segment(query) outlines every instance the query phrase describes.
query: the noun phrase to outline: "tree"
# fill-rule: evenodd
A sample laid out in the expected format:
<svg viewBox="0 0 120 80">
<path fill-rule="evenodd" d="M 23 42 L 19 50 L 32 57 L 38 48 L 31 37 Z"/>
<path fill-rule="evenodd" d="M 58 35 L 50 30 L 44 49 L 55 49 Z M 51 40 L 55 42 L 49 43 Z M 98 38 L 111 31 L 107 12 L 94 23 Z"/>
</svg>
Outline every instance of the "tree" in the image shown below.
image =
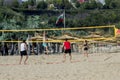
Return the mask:
<svg viewBox="0 0 120 80">
<path fill-rule="evenodd" d="M 68 9 L 69 9 L 73 8 L 71 4 L 68 0 L 53 0 L 53 4 L 58 8 L 56 9 L 65 9 L 63 8 Z"/>
<path fill-rule="evenodd" d="M 78 8 L 80 8 L 80 4 L 77 0 L 75 3 L 75 6 Z"/>
<path fill-rule="evenodd" d="M 0 10 L 0 22 L 2 22 L 4 18 L 3 9 L 2 8 L 4 7 L 1 7 Z"/>
<path fill-rule="evenodd" d="M 98 8 L 97 3 L 95 0 L 90 1 L 92 2 L 86 2 L 81 4 L 82 9 L 83 8 L 86 9 L 97 9 Z M 84 7 L 82 7 L 82 6 L 83 6 Z"/>
<path fill-rule="evenodd" d="M 69 1 L 68 0 L 64 0 L 64 5 L 65 9 L 72 9 L 73 7 Z"/>
<path fill-rule="evenodd" d="M 116 0 L 112 1 L 111 0 L 110 8 L 114 8 L 115 9 L 120 8 L 120 1 Z"/>
<path fill-rule="evenodd" d="M 104 8 L 106 9 L 111 9 L 120 8 L 120 1 L 118 0 L 105 0 L 106 5 L 105 3 Z"/>
<path fill-rule="evenodd" d="M 53 4 L 54 4 L 56 8 L 57 6 L 57 9 L 64 9 L 64 4 L 63 0 L 53 0 Z"/>
<path fill-rule="evenodd" d="M 3 5 L 4 0 L 0 0 L 0 6 L 4 6 Z"/>
<path fill-rule="evenodd" d="M 98 2 L 97 2 L 97 8 L 99 9 L 103 9 L 103 5 L 104 6 L 102 3 Z"/>
<path fill-rule="evenodd" d="M 23 15 L 22 14 L 12 10 L 13 9 L 11 9 L 7 7 L 4 7 L 0 8 L 0 14 L 1 12 L 4 18 L 2 19 L 12 19 L 14 16 L 16 19 L 19 18 L 23 19 Z"/>
<path fill-rule="evenodd" d="M 28 0 L 29 5 L 33 6 L 37 3 L 35 1 L 37 0 Z"/>
<path fill-rule="evenodd" d="M 11 6 L 15 8 L 19 8 L 20 6 L 20 2 L 19 4 L 18 0 L 13 0 L 12 5 Z"/>
<path fill-rule="evenodd" d="M 26 1 L 22 3 L 21 8 L 25 9 L 28 8 L 29 3 L 30 2 Z"/>
<path fill-rule="evenodd" d="M 48 5 L 45 1 L 41 1 L 37 4 L 37 8 L 40 9 L 47 9 Z"/>
</svg>

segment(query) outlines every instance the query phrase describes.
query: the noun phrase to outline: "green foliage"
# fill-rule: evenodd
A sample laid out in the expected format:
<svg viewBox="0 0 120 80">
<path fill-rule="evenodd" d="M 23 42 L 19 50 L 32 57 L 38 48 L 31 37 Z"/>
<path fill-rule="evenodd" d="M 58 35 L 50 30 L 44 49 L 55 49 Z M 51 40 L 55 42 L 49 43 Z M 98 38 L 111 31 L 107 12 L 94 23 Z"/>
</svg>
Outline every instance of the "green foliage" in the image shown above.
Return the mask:
<svg viewBox="0 0 120 80">
<path fill-rule="evenodd" d="M 120 8 L 120 1 L 118 0 L 105 0 L 105 4 L 106 3 L 104 7 L 106 9 L 116 9 Z"/>
<path fill-rule="evenodd" d="M 37 8 L 40 9 L 47 9 L 48 5 L 45 1 L 41 1 L 37 4 Z"/>
<path fill-rule="evenodd" d="M 0 6 L 3 6 L 3 1 L 5 0 L 0 0 Z"/>
<path fill-rule="evenodd" d="M 63 0 L 53 0 L 53 4 L 58 8 L 56 9 L 64 9 L 65 5 Z"/>
<path fill-rule="evenodd" d="M 0 15 L 1 13 L 0 17 L 1 15 L 1 20 L 6 19 L 10 19 L 14 17 L 15 18 L 19 20 L 19 19 L 23 19 L 23 15 L 20 13 L 18 13 L 9 8 L 5 7 L 1 7 L 0 10 Z"/>
<path fill-rule="evenodd" d="M 104 5 L 102 3 L 98 2 L 97 2 L 96 6 L 97 4 L 97 9 L 103 9 Z"/>
<path fill-rule="evenodd" d="M 64 5 L 65 9 L 72 9 L 73 8 L 71 4 L 68 0 L 64 0 Z"/>
<path fill-rule="evenodd" d="M 34 6 L 36 4 L 35 1 L 36 0 L 28 0 L 29 5 Z"/>
<path fill-rule="evenodd" d="M 58 8 L 56 9 L 72 9 L 73 8 L 69 1 L 67 0 L 53 0 L 53 4 Z"/>
<path fill-rule="evenodd" d="M 91 0 L 91 2 L 85 2 L 81 4 L 77 1 L 75 3 L 76 7 L 80 8 L 81 9 L 119 9 L 120 7 L 120 1 L 118 0 L 105 0 L 105 5 L 101 4 L 103 3 L 97 2 L 95 0 Z"/>
<path fill-rule="evenodd" d="M 19 0 L 13 0 L 12 5 L 12 7 L 17 8 L 21 7 L 20 6 L 19 2 L 17 1 Z"/>
<path fill-rule="evenodd" d="M 2 22 L 4 17 L 4 16 L 0 11 L 0 22 Z"/>
<path fill-rule="evenodd" d="M 119 30 L 120 29 L 120 22 L 116 24 L 116 26 Z"/>
<path fill-rule="evenodd" d="M 69 19 L 67 20 L 66 18 L 66 27 L 73 27 L 73 20 Z"/>
<path fill-rule="evenodd" d="M 106 25 L 110 25 L 111 23 L 111 25 L 115 24 L 120 21 L 119 16 L 120 18 L 120 14 L 118 14 L 120 11 L 116 10 L 93 10 L 95 11 L 91 10 L 92 11 L 82 11 L 84 12 L 80 11 L 77 13 L 76 12 L 76 16 L 71 13 L 71 16 L 67 17 L 66 15 L 66 27 L 75 27 L 80 26 L 78 27 L 82 26 L 86 26 L 84 27 L 89 26 L 95 26 Z"/>
<path fill-rule="evenodd" d="M 93 0 L 90 2 L 86 2 L 81 4 L 80 8 L 83 9 L 102 9 L 103 7 L 103 5 L 99 2 L 95 2 L 97 1 Z"/>
<path fill-rule="evenodd" d="M 14 19 L 10 19 L 8 20 L 4 20 L 0 25 L 0 29 L 6 30 L 10 30 L 15 29 L 13 30 L 18 29 L 22 28 L 18 25 L 16 25 L 16 20 Z M 13 33 L 4 33 L 6 34 L 2 34 L 0 38 L 1 40 L 5 40 L 6 38 L 6 40 L 11 39 L 11 35 L 15 34 Z M 16 35 L 17 35 L 17 34 L 16 33 Z"/>
<path fill-rule="evenodd" d="M 29 16 L 27 19 L 26 25 L 27 23 L 26 27 L 27 26 L 26 28 L 30 29 L 33 28 L 31 29 L 36 28 L 40 27 L 39 26 L 39 16 Z"/>
<path fill-rule="evenodd" d="M 55 24 L 57 19 L 56 17 L 51 17 L 48 22 L 48 24 L 53 24 L 54 23 Z M 54 26 L 55 26 L 56 25 L 54 25 Z"/>
<path fill-rule="evenodd" d="M 28 8 L 29 2 L 27 1 L 25 2 L 23 2 L 21 6 L 21 8 L 25 9 Z"/>
<path fill-rule="evenodd" d="M 80 8 L 81 5 L 80 4 L 77 0 L 75 3 L 75 6 L 78 8 Z"/>
</svg>

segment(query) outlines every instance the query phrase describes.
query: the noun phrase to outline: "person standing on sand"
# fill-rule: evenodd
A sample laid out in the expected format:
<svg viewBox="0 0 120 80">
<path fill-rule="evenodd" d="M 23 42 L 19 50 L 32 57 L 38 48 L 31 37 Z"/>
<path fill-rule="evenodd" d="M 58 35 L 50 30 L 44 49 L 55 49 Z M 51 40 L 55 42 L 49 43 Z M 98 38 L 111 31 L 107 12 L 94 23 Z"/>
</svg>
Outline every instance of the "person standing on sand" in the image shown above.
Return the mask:
<svg viewBox="0 0 120 80">
<path fill-rule="evenodd" d="M 8 56 L 8 46 L 6 42 L 4 45 L 5 52 L 5 56 Z"/>
<path fill-rule="evenodd" d="M 84 56 L 88 57 L 88 47 L 89 49 L 88 45 L 88 41 L 86 39 L 83 46 L 84 46 Z"/>
<path fill-rule="evenodd" d="M 67 61 L 66 60 L 66 54 L 69 53 L 70 58 L 70 62 L 72 60 L 71 49 L 71 43 L 67 40 L 69 39 L 65 39 L 65 42 L 63 43 L 64 51 L 64 58 L 63 62 Z"/>
<path fill-rule="evenodd" d="M 24 62 L 25 65 L 28 58 L 27 50 L 28 48 L 27 49 L 27 45 L 24 39 L 20 46 L 20 52 L 21 56 L 19 64 L 21 64 L 23 57 L 24 56 L 26 56 L 26 58 Z"/>
<path fill-rule="evenodd" d="M 42 44 L 45 49 L 45 54 L 49 55 L 48 54 L 48 50 L 49 52 L 48 47 L 48 46 L 46 42 L 45 41 L 47 40 L 45 36 L 46 36 L 45 32 L 44 30 L 43 37 L 43 44 Z"/>
</svg>

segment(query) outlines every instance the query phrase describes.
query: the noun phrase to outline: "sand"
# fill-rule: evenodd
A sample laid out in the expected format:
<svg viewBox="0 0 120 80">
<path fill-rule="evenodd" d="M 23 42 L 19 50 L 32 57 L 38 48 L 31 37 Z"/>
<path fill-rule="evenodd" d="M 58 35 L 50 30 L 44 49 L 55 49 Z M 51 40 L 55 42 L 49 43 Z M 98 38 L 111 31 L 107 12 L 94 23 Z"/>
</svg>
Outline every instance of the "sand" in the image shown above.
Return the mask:
<svg viewBox="0 0 120 80">
<path fill-rule="evenodd" d="M 43 55 L 33 56 L 35 55 L 29 56 L 28 63 L 29 64 L 25 65 L 22 63 L 21 65 L 17 64 L 19 63 L 20 56 L 0 56 L 0 80 L 119 80 L 120 76 L 120 53 L 99 53 L 89 54 L 89 56 L 88 58 L 83 55 L 84 54 L 78 54 L 74 53 L 72 54 L 73 58 L 71 63 L 69 60 L 69 56 L 67 54 L 67 58 L 66 62 L 63 63 L 62 61 L 63 59 L 63 54 L 53 55 L 45 56 L 47 55 Z"/>
</svg>

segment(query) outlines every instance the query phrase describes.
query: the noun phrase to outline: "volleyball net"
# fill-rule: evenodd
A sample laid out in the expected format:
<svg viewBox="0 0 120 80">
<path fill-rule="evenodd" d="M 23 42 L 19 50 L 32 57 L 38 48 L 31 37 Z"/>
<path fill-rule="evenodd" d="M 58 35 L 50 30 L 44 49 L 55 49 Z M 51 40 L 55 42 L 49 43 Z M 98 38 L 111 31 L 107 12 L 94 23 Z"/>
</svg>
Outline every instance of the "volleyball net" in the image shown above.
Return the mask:
<svg viewBox="0 0 120 80">
<path fill-rule="evenodd" d="M 111 25 L 107 26 L 98 26 L 84 27 L 68 28 L 58 28 L 42 29 L 33 29 L 17 30 L 0 30 L 0 42 L 21 42 L 22 39 L 25 39 L 29 41 L 27 42 L 43 42 L 42 36 L 43 38 L 43 33 L 45 30 L 46 34 L 47 35 L 45 35 L 47 39 L 46 42 L 63 42 L 65 38 L 69 39 L 72 42 L 77 42 L 85 40 L 107 40 L 112 39 L 116 37 L 116 30 L 115 25 Z"/>
</svg>

